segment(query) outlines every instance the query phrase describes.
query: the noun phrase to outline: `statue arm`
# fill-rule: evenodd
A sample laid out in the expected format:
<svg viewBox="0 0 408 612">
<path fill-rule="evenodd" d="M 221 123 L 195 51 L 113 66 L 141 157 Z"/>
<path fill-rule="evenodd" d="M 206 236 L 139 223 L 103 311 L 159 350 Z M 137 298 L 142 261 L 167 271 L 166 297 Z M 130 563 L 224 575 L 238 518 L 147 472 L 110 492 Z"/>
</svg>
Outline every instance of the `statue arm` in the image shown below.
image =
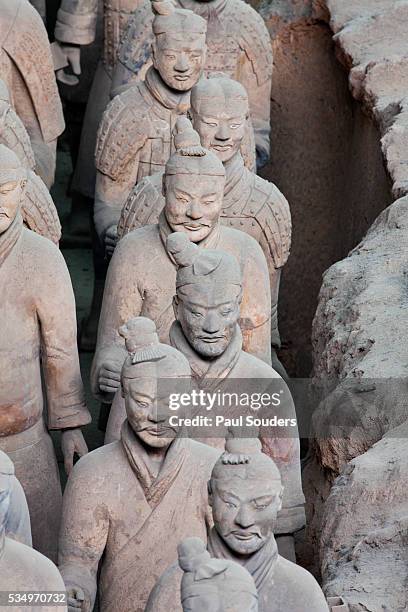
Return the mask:
<svg viewBox="0 0 408 612">
<path fill-rule="evenodd" d="M 108 392 L 101 389 L 101 373 L 108 365 L 110 370 L 116 374 L 116 378 L 120 380 L 120 374 L 122 366 L 127 355 L 123 339 L 118 332 L 119 327 L 132 318 L 141 314 L 143 302 L 143 290 L 139 285 L 138 278 L 140 271 L 138 267 L 138 253 L 133 249 L 128 236 L 119 242 L 115 250 L 108 269 L 100 317 L 96 349 L 91 372 L 91 384 L 94 395 L 99 399 L 106 402 L 112 400 L 114 391 Z M 118 381 L 117 389 L 120 386 Z"/>
<path fill-rule="evenodd" d="M 84 594 L 84 602 L 81 608 L 82 612 L 89 612 L 93 610 L 97 589 L 97 575 L 98 565 L 105 548 L 109 531 L 109 512 L 102 496 L 109 497 L 108 491 L 99 492 L 98 485 L 101 481 L 101 476 L 98 477 L 93 458 L 89 455 L 80 460 L 75 466 L 68 480 L 63 499 L 63 507 L 59 543 L 59 551 L 58 566 L 68 592 L 68 596 L 75 599 L 75 592 L 80 588 Z"/>
<path fill-rule="evenodd" d="M 82 45 L 87 45 L 93 42 L 95 37 L 98 7 L 98 0 L 62 0 L 57 16 L 57 20 L 55 28 L 55 39 L 63 43 Z"/>
<path fill-rule="evenodd" d="M 270 152 L 270 113 L 273 58 L 271 39 L 263 19 L 250 5 L 240 5 L 240 9 L 243 13 L 243 21 L 241 29 L 241 46 L 244 53 L 244 57 L 240 67 L 239 81 L 244 85 L 248 93 L 250 110 L 255 134 L 258 167 L 262 167 L 268 161 Z"/>
<path fill-rule="evenodd" d="M 97 170 L 96 177 L 95 199 L 94 210 L 94 220 L 97 233 L 102 243 L 104 243 L 107 230 L 113 226 L 117 226 L 121 215 L 122 209 L 136 181 L 138 169 L 138 154 L 136 154 L 128 174 L 115 179 Z"/>
<path fill-rule="evenodd" d="M 241 307 L 241 314 L 240 325 L 243 332 L 243 350 L 254 355 L 268 364 L 271 364 L 271 329 L 270 325 L 271 295 L 268 268 L 265 257 L 258 243 L 250 237 L 246 237 L 247 244 L 243 245 L 244 249 L 243 281 L 244 291 Z"/>
<path fill-rule="evenodd" d="M 46 239 L 40 253 L 41 260 L 37 265 L 41 269 L 36 304 L 42 339 L 42 361 L 47 398 L 48 416 L 48 428 L 53 429 L 68 429 L 80 427 L 90 422 L 91 418 L 86 407 L 78 357 L 75 301 L 70 276 L 62 254 L 54 244 Z"/>
</svg>

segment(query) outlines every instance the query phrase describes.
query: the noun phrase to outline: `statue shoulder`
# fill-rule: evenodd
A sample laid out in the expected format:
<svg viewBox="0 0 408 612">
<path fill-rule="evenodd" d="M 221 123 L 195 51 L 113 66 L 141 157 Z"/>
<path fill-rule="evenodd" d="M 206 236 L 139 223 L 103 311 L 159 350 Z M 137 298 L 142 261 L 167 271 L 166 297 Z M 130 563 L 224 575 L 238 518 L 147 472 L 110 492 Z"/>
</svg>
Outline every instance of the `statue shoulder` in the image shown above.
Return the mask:
<svg viewBox="0 0 408 612">
<path fill-rule="evenodd" d="M 229 7 L 229 12 L 232 16 L 234 21 L 239 23 L 239 43 L 251 62 L 259 85 L 261 85 L 271 79 L 273 64 L 273 55 L 270 35 L 263 19 L 259 13 L 251 6 L 242 0 L 230 0 Z"/>
<path fill-rule="evenodd" d="M 148 137 L 150 123 L 148 108 L 140 93 L 140 87 L 144 87 L 143 83 L 138 83 L 114 98 L 109 104 L 103 115 L 98 131 L 95 155 L 95 161 L 97 169 L 116 181 L 126 170 L 126 166 L 144 144 Z"/>
<path fill-rule="evenodd" d="M 254 175 L 254 180 L 252 186 L 251 195 L 246 205 L 246 208 L 252 210 L 270 247 L 270 251 L 273 258 L 274 264 L 277 269 L 283 267 L 289 256 L 291 244 L 291 234 L 292 230 L 290 209 L 286 198 L 274 184 L 261 178 L 261 177 Z"/>
<path fill-rule="evenodd" d="M 35 165 L 35 159 L 29 136 L 21 120 L 12 108 L 7 104 L 1 103 L 0 108 L 0 116 L 1 126 L 0 142 L 14 151 L 24 165 L 28 168 L 34 171 Z"/>
<path fill-rule="evenodd" d="M 22 206 L 22 214 L 25 224 L 34 232 L 52 241 L 53 243 L 58 244 L 61 237 L 61 226 L 57 210 L 49 192 L 42 180 L 34 172 L 30 171 L 29 174 L 24 198 Z"/>
<path fill-rule="evenodd" d="M 122 211 L 118 226 L 118 238 L 120 239 L 127 234 L 135 229 L 151 224 L 157 223 L 161 211 L 163 207 L 164 201 L 161 189 L 163 173 L 159 173 L 152 176 L 145 177 L 133 188 L 126 201 Z"/>
<path fill-rule="evenodd" d="M 121 42 L 118 53 L 118 58 L 121 63 L 132 72 L 137 74 L 150 59 L 151 55 L 151 45 L 153 41 L 152 22 L 153 24 L 153 15 L 150 0 L 143 0 L 139 7 L 135 10 L 129 21 Z"/>
</svg>

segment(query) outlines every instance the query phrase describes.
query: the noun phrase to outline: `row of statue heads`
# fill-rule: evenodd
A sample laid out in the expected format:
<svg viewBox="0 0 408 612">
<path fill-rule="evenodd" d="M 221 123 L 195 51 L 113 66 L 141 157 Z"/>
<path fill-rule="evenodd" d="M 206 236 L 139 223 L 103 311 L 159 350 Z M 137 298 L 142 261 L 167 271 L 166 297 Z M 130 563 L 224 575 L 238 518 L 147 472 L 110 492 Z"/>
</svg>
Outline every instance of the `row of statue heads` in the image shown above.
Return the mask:
<svg viewBox="0 0 408 612">
<path fill-rule="evenodd" d="M 173 3 L 159 0 L 136 7 L 114 63 L 105 47 L 104 64 L 117 91 L 101 118 L 95 146 L 95 229 L 110 259 L 91 374 L 93 395 L 111 406 L 104 446 L 89 453 L 81 429 L 92 420 L 85 400 L 78 355 L 75 302 L 68 269 L 58 247 L 62 229 L 49 190 L 55 165 L 55 141 L 62 128 L 50 53 L 41 28 L 26 0 L 18 0 L 21 28 L 13 7 L 0 0 L 0 32 L 9 19 L 0 86 L 0 282 L 4 325 L 0 333 L 0 591 L 66 591 L 68 611 L 135 612 L 168 610 L 234 612 L 318 612 L 329 608 L 315 579 L 295 563 L 294 538 L 305 522 L 296 413 L 276 351 L 280 345 L 277 308 L 281 269 L 289 256 L 291 233 L 289 205 L 276 186 L 256 175 L 256 168 L 269 157 L 270 39 L 261 17 L 241 0 Z M 215 435 L 192 435 L 186 424 L 196 413 L 180 408 L 177 419 L 169 419 L 169 390 L 232 394 L 252 382 L 258 395 L 278 386 L 283 395 L 279 405 L 280 433 L 265 425 L 250 436 L 228 431 L 228 418 Z M 75 57 L 74 43 L 85 44 L 95 21 L 94 5 L 62 0 L 55 31 L 60 50 Z M 61 430 L 61 448 L 68 479 L 63 498 L 50 430 Z M 30 72 L 29 46 L 41 47 L 42 70 Z M 13 69 L 23 76 L 25 96 L 13 89 Z M 233 421 L 240 411 L 234 405 L 224 415 Z"/>
</svg>

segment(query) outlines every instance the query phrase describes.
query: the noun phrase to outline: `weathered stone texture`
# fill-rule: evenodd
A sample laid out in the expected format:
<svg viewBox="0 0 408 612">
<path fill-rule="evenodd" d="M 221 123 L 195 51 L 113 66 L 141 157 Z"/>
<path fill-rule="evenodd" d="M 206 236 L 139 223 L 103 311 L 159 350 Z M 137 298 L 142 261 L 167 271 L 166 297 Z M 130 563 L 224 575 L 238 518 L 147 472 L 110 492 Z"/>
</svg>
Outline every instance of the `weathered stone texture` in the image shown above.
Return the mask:
<svg viewBox="0 0 408 612">
<path fill-rule="evenodd" d="M 315 387 L 326 396 L 313 417 L 317 437 L 315 459 L 306 470 L 306 480 L 311 482 L 318 466 L 329 484 L 339 475 L 324 505 L 322 517 L 313 513 L 328 494 L 315 488 L 312 506 L 311 539 L 316 541 L 321 527 L 322 531 L 320 550 L 324 585 L 330 595 L 342 595 L 349 604 L 351 612 L 367 611 L 372 612 L 406 610 L 408 596 L 401 587 L 407 580 L 406 544 L 407 532 L 407 419 L 406 380 L 408 372 L 407 304 L 406 279 L 408 268 L 408 220 L 407 173 L 408 121 L 407 110 L 408 50 L 406 39 L 408 24 L 408 2 L 385 0 L 327 0 L 314 3 L 321 9 L 326 7 L 337 48 L 337 56 L 349 72 L 349 84 L 353 95 L 379 128 L 383 156 L 396 201 L 383 211 L 358 246 L 343 260 L 331 267 L 324 276 L 313 331 Z"/>
</svg>

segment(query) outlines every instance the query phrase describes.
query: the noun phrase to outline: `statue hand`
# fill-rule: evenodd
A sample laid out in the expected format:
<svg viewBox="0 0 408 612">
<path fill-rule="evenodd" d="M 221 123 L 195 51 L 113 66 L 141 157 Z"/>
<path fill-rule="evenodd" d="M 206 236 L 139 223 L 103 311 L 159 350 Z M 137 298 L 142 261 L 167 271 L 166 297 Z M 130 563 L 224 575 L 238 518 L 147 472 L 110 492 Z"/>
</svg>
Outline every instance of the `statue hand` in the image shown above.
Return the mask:
<svg viewBox="0 0 408 612">
<path fill-rule="evenodd" d="M 66 473 L 68 477 L 73 467 L 74 455 L 77 454 L 80 458 L 88 453 L 88 449 L 82 433 L 81 429 L 77 428 L 78 429 L 71 429 L 63 430 L 62 433 L 61 446 L 64 459 L 64 465 Z"/>
<path fill-rule="evenodd" d="M 123 363 L 121 363 L 118 361 L 110 360 L 103 363 L 99 371 L 99 376 L 98 381 L 100 390 L 107 393 L 115 393 L 120 386 L 121 382 L 121 372 Z"/>
<path fill-rule="evenodd" d="M 85 599 L 84 591 L 80 587 L 74 586 L 67 588 L 67 602 L 68 612 L 76 612 L 80 610 L 84 612 L 90 608 Z"/>
<path fill-rule="evenodd" d="M 118 238 L 117 231 L 117 226 L 113 225 L 106 230 L 105 237 L 105 248 L 106 254 L 108 258 L 112 257 Z"/>
<path fill-rule="evenodd" d="M 81 51 L 80 46 L 74 45 L 68 45 L 55 41 L 58 45 L 61 54 L 72 69 L 73 75 L 67 74 L 63 68 L 56 70 L 56 77 L 60 82 L 72 86 L 79 84 L 79 80 L 76 75 L 81 75 L 81 66 L 80 57 Z"/>
</svg>

